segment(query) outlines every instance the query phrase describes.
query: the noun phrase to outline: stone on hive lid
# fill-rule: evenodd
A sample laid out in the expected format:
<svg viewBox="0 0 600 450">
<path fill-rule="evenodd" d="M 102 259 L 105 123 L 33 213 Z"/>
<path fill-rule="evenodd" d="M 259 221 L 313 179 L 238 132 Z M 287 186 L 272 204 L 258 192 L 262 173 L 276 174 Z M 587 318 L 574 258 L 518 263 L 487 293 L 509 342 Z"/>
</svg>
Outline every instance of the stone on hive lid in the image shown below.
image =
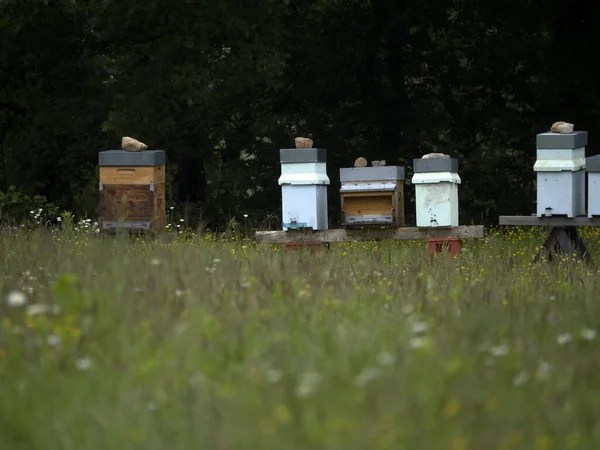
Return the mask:
<svg viewBox="0 0 600 450">
<path fill-rule="evenodd" d="M 430 153 L 430 154 L 423 155 L 421 159 L 444 158 L 450 158 L 450 156 L 445 154 L 439 153 Z"/>
<path fill-rule="evenodd" d="M 131 152 L 139 152 L 147 149 L 148 147 L 147 145 L 137 140 L 130 137 L 124 136 L 126 137 L 122 137 L 122 149 Z"/>
<path fill-rule="evenodd" d="M 550 132 L 555 133 L 568 134 L 573 133 L 574 129 L 574 125 L 572 124 L 561 121 L 557 122 L 555 122 L 551 127 L 551 128 Z"/>
<path fill-rule="evenodd" d="M 367 165 L 367 161 L 364 157 L 360 157 L 355 160 L 354 167 L 366 167 Z"/>
<path fill-rule="evenodd" d="M 296 148 L 312 148 L 313 146 L 313 142 L 311 139 L 307 138 L 300 137 L 296 137 L 295 140 L 295 144 Z"/>
</svg>

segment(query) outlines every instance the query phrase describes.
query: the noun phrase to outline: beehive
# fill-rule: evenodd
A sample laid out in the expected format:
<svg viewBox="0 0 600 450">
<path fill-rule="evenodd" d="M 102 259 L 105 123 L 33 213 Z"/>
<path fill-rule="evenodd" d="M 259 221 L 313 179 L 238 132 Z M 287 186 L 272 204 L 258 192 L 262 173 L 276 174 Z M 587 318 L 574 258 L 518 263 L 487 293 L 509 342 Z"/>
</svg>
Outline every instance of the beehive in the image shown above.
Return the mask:
<svg viewBox="0 0 600 450">
<path fill-rule="evenodd" d="M 326 170 L 326 149 L 320 148 L 298 148 L 294 149 L 280 149 L 281 175 L 277 183 L 282 186 L 282 226 L 283 230 L 293 229 L 310 228 L 314 230 L 326 230 L 328 226 L 327 195 L 327 187 L 330 183 Z"/>
<path fill-rule="evenodd" d="M 458 202 L 458 186 L 461 182 L 458 172 L 458 161 L 454 158 L 431 158 L 429 159 L 414 159 L 412 183 L 415 187 L 416 207 L 416 217 L 417 227 L 453 227 L 459 225 Z"/>
<path fill-rule="evenodd" d="M 537 159 L 533 169 L 537 174 L 537 217 L 548 216 L 565 215 L 570 218 L 585 214 L 585 169 L 586 165 L 585 150 L 587 143 L 587 132 L 580 131 L 568 134 L 552 133 L 542 133 L 537 135 L 536 143 L 537 149 Z"/>
<path fill-rule="evenodd" d="M 372 225 L 384 225 L 400 227 L 405 225 L 404 212 L 404 189 L 405 169 L 401 166 L 382 166 L 380 167 L 368 167 L 340 168 L 340 175 L 341 187 L 340 191 L 341 201 L 341 220 L 344 227 Z"/>
<path fill-rule="evenodd" d="M 166 156 L 165 152 L 161 150 L 148 150 L 140 152 L 129 152 L 122 150 L 99 151 L 100 193 L 100 215 L 101 229 L 106 230 L 113 229 L 119 226 L 128 229 L 157 230 L 164 228 L 166 220 L 165 191 L 165 178 Z"/>
<path fill-rule="evenodd" d="M 588 191 L 587 195 L 588 201 L 588 217 L 600 216 L 600 155 L 599 155 L 586 158 L 586 169 L 588 176 Z"/>
</svg>

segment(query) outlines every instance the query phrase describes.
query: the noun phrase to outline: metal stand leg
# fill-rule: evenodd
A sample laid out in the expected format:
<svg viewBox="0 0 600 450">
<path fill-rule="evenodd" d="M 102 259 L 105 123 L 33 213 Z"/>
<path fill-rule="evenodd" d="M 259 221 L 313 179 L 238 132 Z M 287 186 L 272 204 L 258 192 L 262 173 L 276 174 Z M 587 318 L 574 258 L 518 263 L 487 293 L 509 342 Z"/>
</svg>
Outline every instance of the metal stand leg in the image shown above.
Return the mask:
<svg viewBox="0 0 600 450">
<path fill-rule="evenodd" d="M 543 250 L 536 256 L 535 261 L 537 262 L 541 256 L 541 252 L 544 252 L 549 262 L 552 261 L 554 255 L 560 252 L 566 253 L 568 255 L 572 255 L 586 262 L 591 263 L 592 261 L 583 241 L 578 232 L 576 227 L 570 227 L 553 227 L 550 233 L 545 241 Z"/>
</svg>

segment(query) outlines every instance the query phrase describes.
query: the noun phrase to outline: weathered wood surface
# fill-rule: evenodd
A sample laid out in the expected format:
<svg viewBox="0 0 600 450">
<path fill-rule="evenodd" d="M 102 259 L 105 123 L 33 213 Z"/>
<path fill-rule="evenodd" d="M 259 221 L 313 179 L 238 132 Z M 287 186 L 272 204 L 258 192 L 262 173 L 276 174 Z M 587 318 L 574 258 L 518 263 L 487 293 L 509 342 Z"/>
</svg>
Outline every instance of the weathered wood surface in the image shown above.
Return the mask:
<svg viewBox="0 0 600 450">
<path fill-rule="evenodd" d="M 571 226 L 575 227 L 584 226 L 600 226 L 600 217 L 589 218 L 587 217 L 576 217 L 572 218 L 556 216 L 550 217 L 524 216 L 499 216 L 499 225 L 518 226 L 535 226 L 558 227 L 567 227 Z"/>
<path fill-rule="evenodd" d="M 256 243 L 272 244 L 292 242 L 343 242 L 385 240 L 425 240 L 429 238 L 482 238 L 484 234 L 484 225 L 475 225 L 473 226 L 463 226 L 444 228 L 427 228 L 411 227 L 389 228 L 341 229 L 333 229 L 321 231 L 256 231 L 255 236 Z"/>
<path fill-rule="evenodd" d="M 150 222 L 153 229 L 159 229 L 165 226 L 166 218 L 165 195 L 165 183 L 158 183 L 153 185 L 145 185 L 135 184 L 103 185 L 100 194 L 100 217 L 103 222 L 113 222 L 121 220 L 128 222 Z"/>
<path fill-rule="evenodd" d="M 149 185 L 149 184 L 165 182 L 165 164 L 158 166 L 143 167 L 134 166 L 101 166 L 99 172 L 101 183 L 109 185 L 129 184 L 132 185 Z"/>
</svg>

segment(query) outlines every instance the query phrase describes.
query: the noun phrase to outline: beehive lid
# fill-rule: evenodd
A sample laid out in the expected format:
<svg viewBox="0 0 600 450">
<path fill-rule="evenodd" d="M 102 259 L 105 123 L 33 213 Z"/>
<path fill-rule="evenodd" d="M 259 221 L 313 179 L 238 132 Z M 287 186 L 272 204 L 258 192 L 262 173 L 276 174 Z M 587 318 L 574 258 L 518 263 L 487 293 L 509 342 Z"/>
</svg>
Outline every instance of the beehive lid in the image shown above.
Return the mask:
<svg viewBox="0 0 600 450">
<path fill-rule="evenodd" d="M 431 158 L 427 159 L 413 159 L 413 173 L 426 173 L 447 172 L 458 173 L 458 160 L 454 158 Z"/>
<path fill-rule="evenodd" d="M 290 149 L 280 149 L 280 163 L 309 163 L 313 162 L 326 163 L 326 149 L 322 148 L 294 148 Z"/>
<path fill-rule="evenodd" d="M 600 155 L 597 155 L 586 158 L 586 170 L 589 172 L 600 172 Z"/>
<path fill-rule="evenodd" d="M 537 134 L 536 143 L 537 149 L 572 149 L 584 147 L 588 144 L 588 131 L 577 131 L 568 134 L 554 133 L 549 132 Z"/>
<path fill-rule="evenodd" d="M 157 166 L 165 164 L 166 160 L 166 154 L 164 150 L 147 150 L 139 152 L 130 152 L 123 150 L 109 150 L 105 151 L 99 152 L 99 166 Z"/>
<path fill-rule="evenodd" d="M 347 182 L 376 181 L 390 181 L 405 180 L 405 168 L 402 166 L 382 166 L 380 167 L 369 167 L 347 168 L 340 168 L 340 180 L 342 183 Z"/>
</svg>

